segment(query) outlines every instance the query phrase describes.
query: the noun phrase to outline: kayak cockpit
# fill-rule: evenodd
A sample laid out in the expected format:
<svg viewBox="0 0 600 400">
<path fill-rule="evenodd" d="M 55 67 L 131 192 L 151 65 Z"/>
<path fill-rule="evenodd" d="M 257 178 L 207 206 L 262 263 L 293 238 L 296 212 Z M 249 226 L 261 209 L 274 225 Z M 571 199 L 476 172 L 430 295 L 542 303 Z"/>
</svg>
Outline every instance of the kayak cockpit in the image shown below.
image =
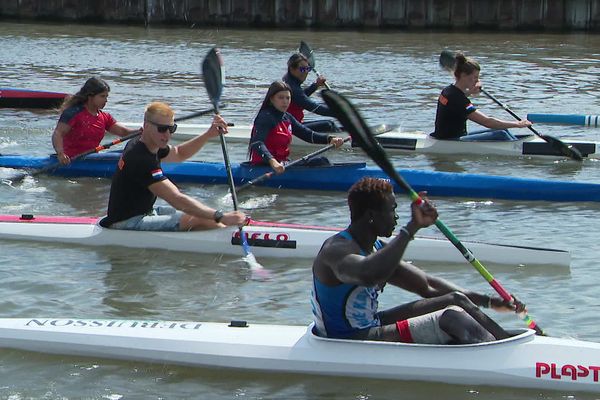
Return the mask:
<svg viewBox="0 0 600 400">
<path fill-rule="evenodd" d="M 362 346 L 376 346 L 381 347 L 385 346 L 416 347 L 425 347 L 430 348 L 434 347 L 439 348 L 462 348 L 503 345 L 508 344 L 513 345 L 519 343 L 528 342 L 535 339 L 535 331 L 530 329 L 523 328 L 509 331 L 512 336 L 505 339 L 482 343 L 454 345 L 421 344 L 413 343 L 389 342 L 366 340 L 342 339 L 329 338 L 320 336 L 317 333 L 313 322 L 307 329 L 307 335 L 309 340 L 324 343 L 348 343 L 359 344 Z"/>
</svg>

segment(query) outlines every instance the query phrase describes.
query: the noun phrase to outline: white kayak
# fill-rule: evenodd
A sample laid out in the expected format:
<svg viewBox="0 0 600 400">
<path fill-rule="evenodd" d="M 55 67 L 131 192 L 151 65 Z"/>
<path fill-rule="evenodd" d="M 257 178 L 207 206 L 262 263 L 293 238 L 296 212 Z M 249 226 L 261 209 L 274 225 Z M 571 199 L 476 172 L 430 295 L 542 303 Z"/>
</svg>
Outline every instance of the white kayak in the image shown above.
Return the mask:
<svg viewBox="0 0 600 400">
<path fill-rule="evenodd" d="M 0 347 L 54 354 L 214 368 L 225 368 L 280 373 L 291 373 L 386 379 L 405 381 L 429 381 L 474 386 L 485 385 L 558 390 L 568 393 L 575 391 L 600 392 L 600 344 L 570 339 L 536 336 L 532 330 L 520 330 L 512 332 L 515 336 L 499 341 L 470 345 L 428 345 L 328 339 L 315 336 L 311 327 L 299 326 L 248 324 L 244 321 L 233 321 L 229 324 L 183 321 L 79 319 L 30 318 L 16 319 L 0 319 Z"/>
<path fill-rule="evenodd" d="M 518 140 L 512 141 L 495 140 L 475 141 L 442 140 L 436 139 L 421 131 L 402 131 L 398 126 L 388 125 L 390 131 L 377 136 L 377 139 L 383 147 L 390 151 L 421 154 L 459 154 L 489 156 L 512 156 L 535 157 L 541 156 L 559 158 L 565 158 L 558 151 L 554 149 L 545 141 L 534 135 L 517 135 Z M 177 131 L 172 138 L 179 141 L 188 140 L 206 131 L 210 125 L 202 124 L 183 124 L 178 124 Z M 600 152 L 600 143 L 587 141 L 562 139 L 565 143 L 574 145 L 581 153 L 583 157 L 597 157 Z M 226 136 L 228 141 L 241 142 L 248 146 L 252 126 L 237 125 L 229 128 Z M 294 146 L 324 146 L 311 144 L 295 138 L 293 140 Z M 140 123 L 124 123 L 129 127 L 139 127 Z"/>
<path fill-rule="evenodd" d="M 162 249 L 172 251 L 235 255 L 243 254 L 237 227 L 230 227 L 206 231 L 184 232 L 148 232 L 107 229 L 99 225 L 99 218 L 38 216 L 24 214 L 24 215 L 0 215 L 0 240 L 18 240 L 73 244 L 91 246 L 116 246 L 136 248 Z M 256 257 L 297 258 L 314 258 L 325 240 L 341 230 L 337 228 L 252 221 L 243 230 L 246 234 L 253 253 Z M 464 245 L 471 250 L 480 261 L 491 264 L 517 266 L 547 265 L 569 267 L 570 263 L 570 255 L 569 251 L 545 248 L 499 244 L 471 241 L 463 241 Z M 459 252 L 447 239 L 419 236 L 408 245 L 404 259 L 419 262 L 448 263 L 465 263 L 464 258 Z"/>
</svg>

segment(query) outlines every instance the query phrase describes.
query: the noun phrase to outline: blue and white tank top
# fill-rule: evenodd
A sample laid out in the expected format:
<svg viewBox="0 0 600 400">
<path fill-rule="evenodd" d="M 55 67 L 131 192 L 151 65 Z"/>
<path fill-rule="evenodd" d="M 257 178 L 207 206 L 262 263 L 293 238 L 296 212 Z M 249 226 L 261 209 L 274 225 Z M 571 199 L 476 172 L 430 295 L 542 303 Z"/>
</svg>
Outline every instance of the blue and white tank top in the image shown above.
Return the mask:
<svg viewBox="0 0 600 400">
<path fill-rule="evenodd" d="M 380 322 L 377 315 L 380 287 L 367 287 L 343 283 L 332 287 L 323 284 L 313 275 L 313 287 L 311 293 L 311 302 L 315 325 L 317 332 L 320 336 L 335 338 L 346 338 L 363 329 L 379 326 Z M 345 238 L 352 241 L 351 234 L 346 229 L 338 234 Z M 375 250 L 379 250 L 383 245 L 379 240 L 375 242 Z M 365 252 L 361 249 L 361 255 L 366 256 Z"/>
</svg>

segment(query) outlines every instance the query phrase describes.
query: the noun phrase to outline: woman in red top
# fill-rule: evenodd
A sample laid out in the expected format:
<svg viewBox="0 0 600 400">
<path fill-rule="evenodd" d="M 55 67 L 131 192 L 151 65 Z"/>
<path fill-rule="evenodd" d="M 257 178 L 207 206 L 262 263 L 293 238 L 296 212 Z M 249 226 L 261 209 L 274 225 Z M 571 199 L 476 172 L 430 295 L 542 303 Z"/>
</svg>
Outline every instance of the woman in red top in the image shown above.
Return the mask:
<svg viewBox="0 0 600 400">
<path fill-rule="evenodd" d="M 125 136 L 139 130 L 137 129 L 130 129 L 118 123 L 109 113 L 102 111 L 106 104 L 110 89 L 109 85 L 103 80 L 95 76 L 86 81 L 82 88 L 74 95 L 66 99 L 61 108 L 62 112 L 52 137 L 52 143 L 60 163 L 64 165 L 69 164 L 72 157 L 97 147 L 104 137 L 106 131 L 118 136 Z"/>
<path fill-rule="evenodd" d="M 291 88 L 286 82 L 276 81 L 271 84 L 256 118 L 255 118 L 249 146 L 251 165 L 268 164 L 277 174 L 285 171 L 285 163 L 289 158 L 292 134 L 309 143 L 334 144 L 337 148 L 343 144 L 343 138 L 316 132 L 300 123 L 287 111 L 291 101 Z M 319 157 L 317 164 L 328 164 L 328 160 L 324 157 Z M 315 165 L 315 159 L 307 160 L 306 165 Z"/>
</svg>

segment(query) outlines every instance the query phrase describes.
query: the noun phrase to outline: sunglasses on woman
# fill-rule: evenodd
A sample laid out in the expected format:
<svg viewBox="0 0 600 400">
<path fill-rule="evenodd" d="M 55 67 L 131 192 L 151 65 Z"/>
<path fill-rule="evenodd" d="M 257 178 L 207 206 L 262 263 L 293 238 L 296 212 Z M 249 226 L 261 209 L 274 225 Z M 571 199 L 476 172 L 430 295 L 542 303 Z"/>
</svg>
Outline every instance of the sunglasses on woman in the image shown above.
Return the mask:
<svg viewBox="0 0 600 400">
<path fill-rule="evenodd" d="M 303 73 L 312 71 L 312 67 L 310 66 L 301 66 L 297 68 L 299 69 L 298 70 Z"/>
<path fill-rule="evenodd" d="M 160 133 L 164 133 L 168 130 L 171 134 L 175 133 L 175 132 L 177 128 L 177 124 L 170 125 L 158 124 L 152 121 L 148 120 L 145 121 L 148 122 L 156 126 L 158 132 Z"/>
</svg>

